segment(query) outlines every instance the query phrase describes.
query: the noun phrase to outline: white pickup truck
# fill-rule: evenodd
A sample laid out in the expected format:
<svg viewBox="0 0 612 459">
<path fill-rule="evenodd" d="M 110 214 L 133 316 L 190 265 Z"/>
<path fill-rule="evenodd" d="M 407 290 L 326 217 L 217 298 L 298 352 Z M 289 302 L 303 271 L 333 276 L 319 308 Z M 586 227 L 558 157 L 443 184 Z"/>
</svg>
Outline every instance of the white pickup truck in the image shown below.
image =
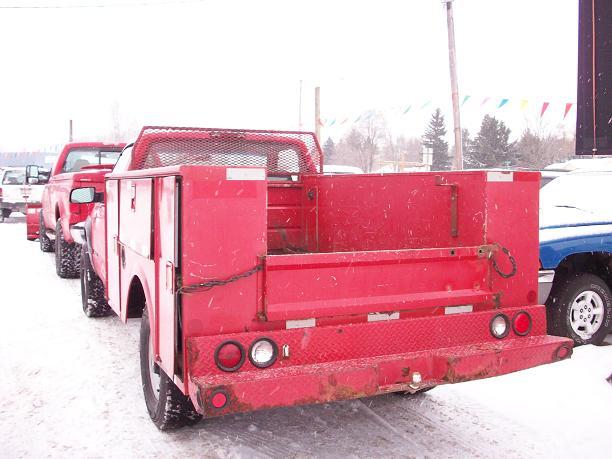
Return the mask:
<svg viewBox="0 0 612 459">
<path fill-rule="evenodd" d="M 41 201 L 44 185 L 37 179 L 26 179 L 26 167 L 7 167 L 0 169 L 0 222 L 9 217 L 12 212 L 20 212 L 25 214 L 27 203 L 36 203 Z"/>
</svg>

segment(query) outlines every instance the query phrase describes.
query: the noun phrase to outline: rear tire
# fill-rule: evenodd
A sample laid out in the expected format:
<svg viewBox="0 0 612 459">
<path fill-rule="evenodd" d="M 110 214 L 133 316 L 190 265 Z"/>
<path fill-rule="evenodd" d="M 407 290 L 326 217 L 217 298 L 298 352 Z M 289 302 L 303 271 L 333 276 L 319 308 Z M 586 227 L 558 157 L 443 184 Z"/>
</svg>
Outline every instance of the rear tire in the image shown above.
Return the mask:
<svg viewBox="0 0 612 459">
<path fill-rule="evenodd" d="M 0 222 L 4 222 L 5 219 L 10 217 L 10 216 L 12 212 L 11 210 L 6 208 L 2 208 L 0 214 Z"/>
<path fill-rule="evenodd" d="M 608 286 L 600 277 L 587 273 L 578 273 L 561 278 L 553 288 L 546 303 L 547 311 L 548 334 L 567 337 L 573 339 L 576 345 L 589 344 L 600 344 L 605 338 L 612 325 L 612 295 Z"/>
<path fill-rule="evenodd" d="M 73 243 L 68 243 L 65 241 L 60 221 L 59 219 L 56 224 L 55 235 L 56 268 L 57 275 L 61 278 L 79 278 L 80 253 L 80 245 Z"/>
<path fill-rule="evenodd" d="M 86 316 L 91 318 L 100 317 L 105 317 L 112 314 L 112 310 L 105 297 L 105 289 L 101 280 L 92 267 L 88 251 L 87 245 L 83 244 L 81 254 L 81 264 L 80 275 L 82 304 L 83 310 Z"/>
<path fill-rule="evenodd" d="M 150 326 L 147 307 L 145 306 L 141 320 L 140 339 L 140 357 L 142 384 L 146 406 L 151 419 L 158 429 L 163 431 L 179 428 L 197 423 L 202 417 L 195 409 L 190 399 L 182 393 L 174 383 L 154 361 L 151 352 L 151 339 Z"/>
<path fill-rule="evenodd" d="M 39 234 L 40 250 L 43 252 L 54 252 L 54 245 L 52 241 L 48 237 L 46 233 L 46 229 L 44 225 L 43 215 L 41 209 L 39 220 Z"/>
</svg>

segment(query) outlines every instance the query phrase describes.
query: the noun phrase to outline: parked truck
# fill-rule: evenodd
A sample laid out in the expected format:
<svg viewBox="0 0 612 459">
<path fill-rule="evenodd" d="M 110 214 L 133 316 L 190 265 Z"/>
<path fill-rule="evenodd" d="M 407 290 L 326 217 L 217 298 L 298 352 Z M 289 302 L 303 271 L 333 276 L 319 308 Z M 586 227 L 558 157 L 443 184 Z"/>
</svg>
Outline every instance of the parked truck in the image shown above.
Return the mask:
<svg viewBox="0 0 612 459">
<path fill-rule="evenodd" d="M 40 249 L 44 252 L 50 252 L 55 251 L 57 275 L 63 278 L 75 278 L 79 276 L 81 247 L 74 242 L 70 233 L 70 226 L 85 220 L 91 206 L 71 203 L 69 197 L 72 190 L 79 187 L 88 186 L 102 191 L 104 187 L 104 175 L 111 170 L 125 144 L 109 144 L 96 142 L 66 144 L 57 159 L 52 169 L 50 179 L 43 192 L 41 209 L 32 208 L 29 220 L 34 220 L 38 212 L 38 217 Z"/>
<path fill-rule="evenodd" d="M 356 398 L 390 392 L 414 393 L 439 385 L 496 376 L 571 357 L 572 340 L 546 335 L 546 309 L 538 303 L 538 173 L 486 171 L 345 175 L 323 175 L 322 154 L 313 133 L 144 127 L 134 145 L 125 148 L 113 171 L 105 176 L 105 193 L 93 186 L 72 190 L 71 201 L 79 206 L 96 202 L 85 224 L 72 226 L 73 236 L 83 242 L 81 279 L 84 313 L 90 317 L 116 313 L 122 321 L 140 317 L 140 365 L 145 402 L 151 418 L 160 430 L 175 428 L 208 417 L 267 408 Z"/>
<path fill-rule="evenodd" d="M 18 212 L 26 214 L 26 207 L 28 203 L 39 203 L 43 192 L 43 184 L 39 183 L 38 179 L 32 180 L 27 179 L 25 167 L 6 167 L 0 170 L 0 222 L 9 217 L 12 212 Z"/>
</svg>

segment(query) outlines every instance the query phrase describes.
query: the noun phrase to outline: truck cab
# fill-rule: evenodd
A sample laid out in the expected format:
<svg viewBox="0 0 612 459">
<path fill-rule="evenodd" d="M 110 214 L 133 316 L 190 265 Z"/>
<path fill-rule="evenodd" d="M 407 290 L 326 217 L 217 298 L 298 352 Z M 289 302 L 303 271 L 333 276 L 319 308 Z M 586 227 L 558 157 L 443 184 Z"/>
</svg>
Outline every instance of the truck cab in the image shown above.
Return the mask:
<svg viewBox="0 0 612 459">
<path fill-rule="evenodd" d="M 79 276 L 80 257 L 80 247 L 72 238 L 70 227 L 85 220 L 91 207 L 90 205 L 82 205 L 71 203 L 69 199 L 70 193 L 73 189 L 85 186 L 91 186 L 102 192 L 104 185 L 104 175 L 112 169 L 125 144 L 110 144 L 98 142 L 80 142 L 66 144 L 57 159 L 51 171 L 51 175 L 42 195 L 42 207 L 39 213 L 39 235 L 40 247 L 43 252 L 55 252 L 56 262 L 56 271 L 58 276 L 66 278 L 75 278 Z"/>
<path fill-rule="evenodd" d="M 537 302 L 539 174 L 526 172 L 474 171 L 465 172 L 323 175 L 322 154 L 314 133 L 145 127 L 132 147 L 126 148 L 111 174 L 106 174 L 104 197 L 93 186 L 72 191 L 72 203 L 96 203 L 85 226 L 83 250 L 82 303 L 85 314 L 93 318 L 115 312 L 123 322 L 135 317 L 141 320 L 140 356 L 144 399 L 152 421 L 162 430 L 183 426 L 197 419 L 265 408 L 356 398 L 390 392 L 418 392 L 438 385 L 495 376 L 571 357 L 572 340 L 546 335 L 546 309 Z"/>
</svg>

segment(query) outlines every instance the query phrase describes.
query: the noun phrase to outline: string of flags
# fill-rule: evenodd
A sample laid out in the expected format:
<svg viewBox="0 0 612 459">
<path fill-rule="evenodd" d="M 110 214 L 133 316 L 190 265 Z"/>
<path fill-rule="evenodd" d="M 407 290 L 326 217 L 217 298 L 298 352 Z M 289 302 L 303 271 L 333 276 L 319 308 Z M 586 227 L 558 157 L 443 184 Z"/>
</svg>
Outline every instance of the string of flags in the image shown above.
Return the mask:
<svg viewBox="0 0 612 459">
<path fill-rule="evenodd" d="M 487 104 L 492 105 L 494 110 L 507 110 L 513 105 L 517 106 L 520 111 L 524 112 L 532 107 L 539 107 L 539 117 L 543 118 L 551 105 L 559 105 L 559 102 L 542 101 L 535 102 L 528 99 L 494 98 L 487 96 L 480 98 L 475 97 L 471 95 L 464 95 L 460 103 L 461 110 L 468 109 L 470 105 L 477 106 L 482 110 Z M 336 126 L 341 126 L 359 123 L 359 122 L 366 121 L 375 115 L 376 111 L 371 109 L 356 116 L 348 116 L 332 117 L 320 120 L 320 126 L 330 128 Z M 412 103 L 405 106 L 394 107 L 391 111 L 399 116 L 403 116 L 422 111 L 432 105 L 433 100 L 429 99 L 420 104 L 416 104 Z M 562 120 L 565 120 L 575 105 L 575 102 L 562 102 L 563 112 Z"/>
</svg>

